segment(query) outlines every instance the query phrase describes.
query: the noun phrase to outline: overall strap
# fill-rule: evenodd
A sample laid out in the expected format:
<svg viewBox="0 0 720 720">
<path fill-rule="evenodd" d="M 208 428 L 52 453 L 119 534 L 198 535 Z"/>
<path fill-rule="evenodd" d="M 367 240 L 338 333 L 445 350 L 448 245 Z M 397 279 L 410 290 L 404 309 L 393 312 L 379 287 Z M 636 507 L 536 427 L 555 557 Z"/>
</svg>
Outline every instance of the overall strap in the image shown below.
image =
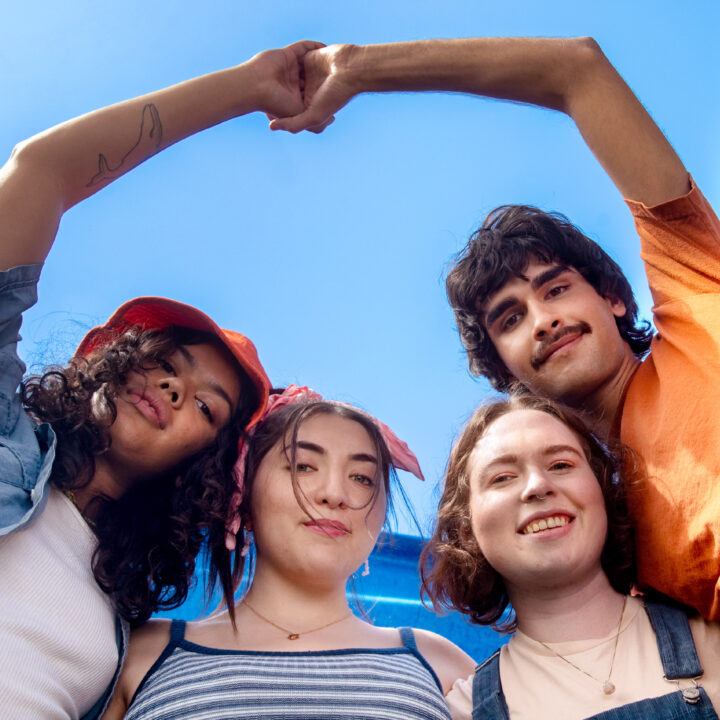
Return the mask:
<svg viewBox="0 0 720 720">
<path fill-rule="evenodd" d="M 169 644 L 169 646 L 175 646 L 184 639 L 186 625 L 186 621 L 184 620 L 173 619 L 171 625 Z"/>
<path fill-rule="evenodd" d="M 650 601 L 645 601 L 645 608 L 657 637 L 658 648 L 663 667 L 664 675 L 667 680 L 675 680 L 683 678 L 696 678 L 702 676 L 703 670 L 698 658 L 687 615 L 682 609 Z"/>
<path fill-rule="evenodd" d="M 473 680 L 472 697 L 473 705 L 472 720 L 509 720 L 509 713 L 500 681 L 499 664 L 500 650 L 498 650 L 482 664 L 476 667 L 475 674 Z"/>
<path fill-rule="evenodd" d="M 398 629 L 403 646 L 412 651 L 417 653 L 418 651 L 414 634 L 413 629 L 409 627 L 399 627 Z"/>
</svg>

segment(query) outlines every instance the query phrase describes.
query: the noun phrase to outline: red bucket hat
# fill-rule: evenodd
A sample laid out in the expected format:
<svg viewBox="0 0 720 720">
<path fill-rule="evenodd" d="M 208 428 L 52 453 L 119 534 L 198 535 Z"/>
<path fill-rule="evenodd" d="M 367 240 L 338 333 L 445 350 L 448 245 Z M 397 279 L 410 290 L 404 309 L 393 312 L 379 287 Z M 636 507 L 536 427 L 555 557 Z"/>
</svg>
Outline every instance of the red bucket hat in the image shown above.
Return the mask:
<svg viewBox="0 0 720 720">
<path fill-rule="evenodd" d="M 118 308 L 105 324 L 94 328 L 88 332 L 79 345 L 75 354 L 86 357 L 132 327 L 139 327 L 143 329 L 164 329 L 174 326 L 179 326 L 210 333 L 218 338 L 228 349 L 251 379 L 258 393 L 259 403 L 246 427 L 254 425 L 263 413 L 265 409 L 271 384 L 259 359 L 255 346 L 248 338 L 237 332 L 220 328 L 210 317 L 194 307 L 164 298 L 156 297 L 141 297 L 129 301 Z"/>
</svg>

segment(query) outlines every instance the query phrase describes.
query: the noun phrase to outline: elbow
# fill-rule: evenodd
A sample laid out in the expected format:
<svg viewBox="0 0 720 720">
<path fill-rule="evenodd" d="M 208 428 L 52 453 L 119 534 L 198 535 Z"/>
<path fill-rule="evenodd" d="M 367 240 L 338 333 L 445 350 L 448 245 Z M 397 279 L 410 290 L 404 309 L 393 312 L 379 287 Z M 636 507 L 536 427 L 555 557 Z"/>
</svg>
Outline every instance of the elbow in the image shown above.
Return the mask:
<svg viewBox="0 0 720 720">
<path fill-rule="evenodd" d="M 565 65 L 566 71 L 564 75 L 563 112 L 572 117 L 576 103 L 609 77 L 616 74 L 614 69 L 603 52 L 598 42 L 591 37 L 580 37 L 567 40 L 567 61 Z"/>
</svg>

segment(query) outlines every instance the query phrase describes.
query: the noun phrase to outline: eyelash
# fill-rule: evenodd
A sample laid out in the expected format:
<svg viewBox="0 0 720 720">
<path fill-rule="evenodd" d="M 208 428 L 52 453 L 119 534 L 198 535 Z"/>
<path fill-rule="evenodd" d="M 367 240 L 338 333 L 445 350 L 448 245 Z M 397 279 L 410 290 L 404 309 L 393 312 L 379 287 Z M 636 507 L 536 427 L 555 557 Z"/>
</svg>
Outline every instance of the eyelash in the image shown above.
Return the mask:
<svg viewBox="0 0 720 720">
<path fill-rule="evenodd" d="M 214 422 L 214 418 L 209 406 L 204 402 L 196 398 L 195 402 L 199 410 L 203 415 L 211 424 Z M 176 377 L 177 374 L 172 364 L 166 358 L 160 358 L 158 361 L 158 366 L 164 371 Z"/>
</svg>

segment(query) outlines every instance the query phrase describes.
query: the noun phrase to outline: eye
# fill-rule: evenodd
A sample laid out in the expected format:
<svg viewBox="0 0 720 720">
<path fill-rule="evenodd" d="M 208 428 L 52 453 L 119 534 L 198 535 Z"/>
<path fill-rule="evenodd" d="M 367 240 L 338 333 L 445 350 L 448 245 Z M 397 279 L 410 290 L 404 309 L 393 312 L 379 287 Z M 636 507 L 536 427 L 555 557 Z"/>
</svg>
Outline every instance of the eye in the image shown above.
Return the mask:
<svg viewBox="0 0 720 720">
<path fill-rule="evenodd" d="M 158 366 L 165 372 L 172 375 L 176 374 L 175 370 L 172 364 L 167 360 L 161 357 L 158 361 Z"/>
<path fill-rule="evenodd" d="M 506 332 L 511 330 L 519 323 L 522 318 L 522 314 L 519 312 L 513 312 L 512 314 L 506 317 L 503 321 L 501 325 L 501 331 Z"/>
<path fill-rule="evenodd" d="M 512 473 L 507 472 L 503 472 L 493 476 L 488 480 L 488 485 L 496 485 L 506 483 L 511 480 L 515 477 Z"/>
<path fill-rule="evenodd" d="M 568 283 L 564 283 L 562 284 L 556 285 L 550 288 L 547 293 L 547 297 L 553 298 L 565 293 L 570 287 Z"/>
<path fill-rule="evenodd" d="M 300 463 L 300 462 L 296 464 L 295 469 L 297 473 L 306 473 L 310 472 L 314 470 L 313 466 L 307 463 Z"/>
<path fill-rule="evenodd" d="M 201 413 L 207 418 L 211 424 L 214 420 L 212 412 L 207 404 L 200 399 L 196 399 L 196 403 Z"/>
<path fill-rule="evenodd" d="M 574 468 L 574 464 L 568 461 L 564 460 L 557 460 L 552 463 L 549 468 L 551 471 L 562 472 L 570 470 Z"/>
<path fill-rule="evenodd" d="M 354 481 L 361 485 L 368 487 L 372 487 L 376 484 L 374 479 L 362 474 L 354 474 L 350 476 Z"/>
</svg>

